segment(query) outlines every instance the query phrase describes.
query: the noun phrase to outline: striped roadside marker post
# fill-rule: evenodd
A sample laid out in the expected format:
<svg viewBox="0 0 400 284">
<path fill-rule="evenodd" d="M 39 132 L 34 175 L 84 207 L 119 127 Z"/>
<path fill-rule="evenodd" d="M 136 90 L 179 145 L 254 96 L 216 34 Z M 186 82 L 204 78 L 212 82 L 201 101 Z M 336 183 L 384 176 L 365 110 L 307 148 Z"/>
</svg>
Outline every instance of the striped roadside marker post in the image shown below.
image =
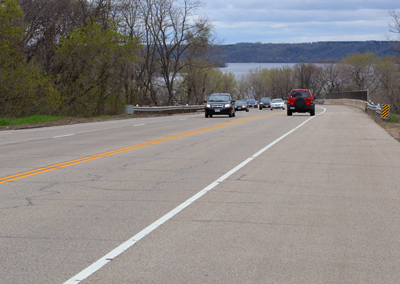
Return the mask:
<svg viewBox="0 0 400 284">
<path fill-rule="evenodd" d="M 382 107 L 382 109 L 381 116 L 383 120 L 387 120 L 388 118 L 390 106 L 391 105 L 385 104 Z"/>
</svg>

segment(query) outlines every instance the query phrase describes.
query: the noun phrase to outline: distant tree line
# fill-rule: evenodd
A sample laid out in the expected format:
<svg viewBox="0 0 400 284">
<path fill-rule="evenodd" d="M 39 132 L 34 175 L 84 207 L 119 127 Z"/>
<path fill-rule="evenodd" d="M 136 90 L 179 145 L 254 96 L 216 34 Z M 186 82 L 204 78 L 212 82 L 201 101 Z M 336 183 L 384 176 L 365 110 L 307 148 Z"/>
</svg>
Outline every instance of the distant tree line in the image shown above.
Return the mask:
<svg viewBox="0 0 400 284">
<path fill-rule="evenodd" d="M 249 63 L 253 62 L 262 63 L 294 63 L 309 62 L 316 63 L 320 61 L 328 61 L 333 60 L 338 61 L 355 53 L 360 53 L 371 52 L 383 57 L 391 55 L 396 55 L 396 51 L 393 50 L 396 44 L 391 41 L 371 41 L 355 42 L 348 41 L 346 42 L 324 42 L 302 43 L 295 43 L 291 44 L 285 43 L 240 43 L 221 46 L 221 52 L 220 59 L 226 62 L 233 63 Z"/>
</svg>

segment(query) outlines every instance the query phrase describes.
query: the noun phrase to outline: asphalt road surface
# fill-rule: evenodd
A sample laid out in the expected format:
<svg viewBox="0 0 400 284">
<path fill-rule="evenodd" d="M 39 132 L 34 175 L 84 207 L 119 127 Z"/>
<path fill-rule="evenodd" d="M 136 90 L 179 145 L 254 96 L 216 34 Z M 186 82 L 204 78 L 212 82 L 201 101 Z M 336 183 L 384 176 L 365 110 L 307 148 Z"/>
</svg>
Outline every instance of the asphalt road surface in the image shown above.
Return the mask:
<svg viewBox="0 0 400 284">
<path fill-rule="evenodd" d="M 181 115 L 102 122 L 46 128 L 0 132 L 0 283 L 309 283 L 400 283 L 400 144 L 360 110 L 351 106 L 317 106 L 316 116 L 295 113 L 289 118 L 285 111 L 255 110 L 237 113 L 236 117 L 218 116 L 206 119 L 202 114 Z"/>
</svg>

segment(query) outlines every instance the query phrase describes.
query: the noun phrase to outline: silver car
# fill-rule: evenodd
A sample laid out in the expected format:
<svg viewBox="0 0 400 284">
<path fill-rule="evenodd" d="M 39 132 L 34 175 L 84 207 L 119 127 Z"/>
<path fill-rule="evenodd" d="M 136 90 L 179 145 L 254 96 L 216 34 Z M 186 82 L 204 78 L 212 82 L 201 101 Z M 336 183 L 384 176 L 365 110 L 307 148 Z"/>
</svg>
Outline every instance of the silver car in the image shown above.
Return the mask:
<svg viewBox="0 0 400 284">
<path fill-rule="evenodd" d="M 280 109 L 281 107 L 284 111 L 285 107 L 285 104 L 283 100 L 281 99 L 273 99 L 271 102 L 270 110 L 271 108 L 271 110 L 276 109 Z"/>
</svg>

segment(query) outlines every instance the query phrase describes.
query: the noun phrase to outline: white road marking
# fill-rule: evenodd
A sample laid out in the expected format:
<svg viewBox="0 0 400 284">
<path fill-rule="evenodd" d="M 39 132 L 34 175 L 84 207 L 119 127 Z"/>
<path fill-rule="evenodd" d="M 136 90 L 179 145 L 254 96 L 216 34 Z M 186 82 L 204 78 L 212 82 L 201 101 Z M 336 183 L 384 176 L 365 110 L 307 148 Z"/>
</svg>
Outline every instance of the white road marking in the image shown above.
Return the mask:
<svg viewBox="0 0 400 284">
<path fill-rule="evenodd" d="M 140 240 L 177 214 L 218 185 L 258 156 L 277 143 L 281 140 L 295 131 L 312 119 L 324 113 L 327 109 L 323 108 L 323 112 L 315 116 L 311 117 L 293 129 L 269 144 L 265 147 L 250 157 L 228 172 L 212 183 L 190 198 L 168 213 L 166 214 L 156 221 L 110 252 L 82 271 L 65 282 L 63 284 L 68 284 L 79 283 L 91 275 L 131 247 Z"/>
<path fill-rule="evenodd" d="M 65 137 L 72 136 L 76 134 L 66 134 L 68 135 L 64 135 L 52 137 L 54 139 Z"/>
<path fill-rule="evenodd" d="M 178 119 L 181 120 L 188 120 L 185 118 L 183 119 Z"/>
<path fill-rule="evenodd" d="M 137 124 L 139 125 L 134 125 L 134 127 L 139 126 L 144 126 L 146 124 Z"/>
</svg>

